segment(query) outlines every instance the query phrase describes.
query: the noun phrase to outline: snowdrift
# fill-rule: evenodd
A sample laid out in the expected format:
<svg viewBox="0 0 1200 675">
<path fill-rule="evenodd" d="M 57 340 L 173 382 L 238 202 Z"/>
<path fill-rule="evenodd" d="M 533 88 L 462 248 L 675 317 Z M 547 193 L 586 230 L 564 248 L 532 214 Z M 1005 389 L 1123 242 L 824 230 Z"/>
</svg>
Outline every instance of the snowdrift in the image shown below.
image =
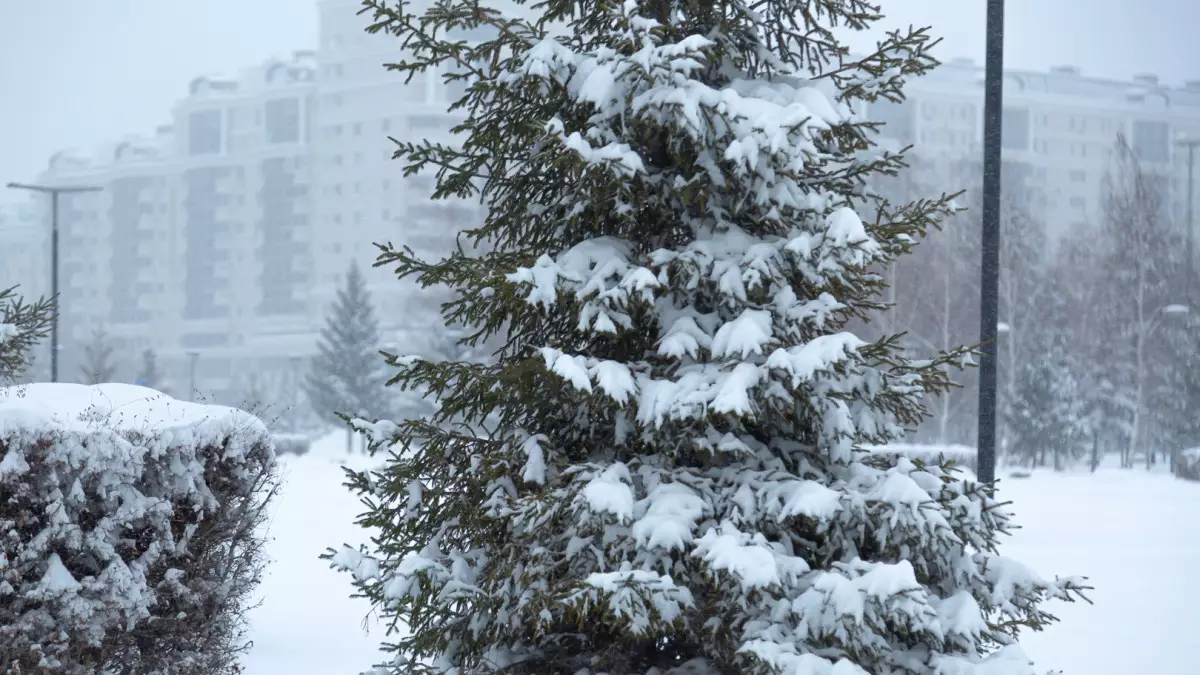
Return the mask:
<svg viewBox="0 0 1200 675">
<path fill-rule="evenodd" d="M 261 523 L 276 480 L 276 463 L 267 428 L 255 417 L 235 409 L 177 401 L 155 391 L 128 385 L 37 384 L 0 389 L 0 671 L 73 673 L 130 672 L 164 675 L 219 672 L 233 663 L 244 644 L 244 613 L 262 569 Z"/>
</svg>

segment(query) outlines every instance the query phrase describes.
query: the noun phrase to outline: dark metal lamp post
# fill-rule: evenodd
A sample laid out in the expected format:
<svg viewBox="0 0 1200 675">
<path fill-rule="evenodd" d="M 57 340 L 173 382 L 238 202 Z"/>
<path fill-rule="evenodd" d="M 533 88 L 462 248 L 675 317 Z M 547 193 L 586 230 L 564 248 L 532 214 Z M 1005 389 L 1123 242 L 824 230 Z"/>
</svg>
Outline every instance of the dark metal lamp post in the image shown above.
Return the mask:
<svg viewBox="0 0 1200 675">
<path fill-rule="evenodd" d="M 983 355 L 980 365 L 977 456 L 978 479 L 984 483 L 993 483 L 995 478 L 996 446 L 996 417 L 998 310 L 1000 236 L 1000 205 L 1002 161 L 1003 68 L 1004 0 L 987 0 L 983 163 L 980 334 Z"/>
</svg>

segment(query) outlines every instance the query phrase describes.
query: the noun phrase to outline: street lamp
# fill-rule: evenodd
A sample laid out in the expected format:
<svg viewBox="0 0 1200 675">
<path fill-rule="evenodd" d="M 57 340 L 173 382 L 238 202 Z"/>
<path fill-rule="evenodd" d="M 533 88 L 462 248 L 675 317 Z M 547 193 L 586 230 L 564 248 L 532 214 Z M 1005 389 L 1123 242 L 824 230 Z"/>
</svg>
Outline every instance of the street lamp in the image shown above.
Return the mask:
<svg viewBox="0 0 1200 675">
<path fill-rule="evenodd" d="M 1002 150 L 1003 76 L 1004 0 L 987 0 L 986 16 L 983 173 L 982 198 L 980 340 L 982 348 L 979 390 L 977 467 L 979 481 L 989 484 L 995 482 L 996 438 L 997 343 L 999 322 L 1000 209 Z"/>
<path fill-rule="evenodd" d="M 58 214 L 59 195 L 65 193 L 99 192 L 104 188 L 93 186 L 50 186 L 26 184 L 11 182 L 6 185 L 11 189 L 17 189 L 49 194 L 51 198 L 51 294 L 55 302 L 55 308 L 51 326 L 51 357 L 50 376 L 51 382 L 58 382 L 59 338 L 59 232 Z"/>
</svg>

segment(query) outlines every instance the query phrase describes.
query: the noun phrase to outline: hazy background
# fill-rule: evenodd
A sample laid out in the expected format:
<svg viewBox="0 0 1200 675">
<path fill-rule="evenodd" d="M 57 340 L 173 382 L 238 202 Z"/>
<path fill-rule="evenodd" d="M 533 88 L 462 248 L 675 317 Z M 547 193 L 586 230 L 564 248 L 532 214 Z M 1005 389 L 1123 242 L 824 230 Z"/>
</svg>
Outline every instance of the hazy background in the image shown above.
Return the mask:
<svg viewBox="0 0 1200 675">
<path fill-rule="evenodd" d="M 0 134 L 0 182 L 32 178 L 53 152 L 70 147 L 89 146 L 132 133 L 150 133 L 156 125 L 167 122 L 170 106 L 184 94 L 192 76 L 232 72 L 270 57 L 316 46 L 316 0 L 0 0 L 0 128 L 11 133 Z M 1127 78 L 1141 72 L 1157 73 L 1164 83 L 1174 85 L 1200 77 L 1200 4 L 1193 0 L 1007 0 L 1006 66 L 1042 70 L 1054 65 L 1077 65 L 1088 75 Z M 942 60 L 963 56 L 983 61 L 985 0 L 883 0 L 892 26 L 930 25 L 945 39 L 937 54 Z M 16 196 L 0 190 L 0 201 L 13 200 Z"/>
</svg>

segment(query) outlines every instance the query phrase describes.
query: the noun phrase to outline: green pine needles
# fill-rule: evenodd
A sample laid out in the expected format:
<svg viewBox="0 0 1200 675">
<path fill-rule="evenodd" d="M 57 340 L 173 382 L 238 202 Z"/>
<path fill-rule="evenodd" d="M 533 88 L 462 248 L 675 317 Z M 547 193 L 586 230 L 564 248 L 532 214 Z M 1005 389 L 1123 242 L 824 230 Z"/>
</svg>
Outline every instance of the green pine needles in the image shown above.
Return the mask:
<svg viewBox="0 0 1200 675">
<path fill-rule="evenodd" d="M 845 328 L 882 310 L 880 270 L 953 212 L 948 195 L 897 206 L 871 194 L 867 179 L 903 170 L 903 156 L 877 151 L 865 105 L 880 97 L 900 101 L 903 81 L 936 66 L 924 29 L 892 34 L 871 54 L 852 58 L 834 29 L 863 30 L 881 17 L 878 8 L 860 0 L 768 0 L 744 2 L 550 0 L 506 14 L 473 0 L 441 0 L 424 10 L 367 0 L 374 31 L 394 34 L 408 57 L 393 70 L 438 75 L 466 86 L 459 146 L 401 142 L 397 152 L 410 172 L 436 170 L 439 197 L 482 199 L 487 221 L 463 235 L 468 245 L 440 261 L 421 261 L 409 250 L 384 246 L 378 264 L 457 293 L 443 308 L 447 324 L 469 327 L 464 345 L 495 341 L 498 350 L 488 363 L 431 362 L 408 356 L 390 356 L 395 386 L 427 392 L 441 404 L 430 418 L 358 424 L 389 459 L 377 472 L 352 473 L 348 484 L 368 506 L 359 523 L 375 533 L 371 547 L 328 552 L 394 629 L 380 673 L 647 674 L 671 673 L 964 674 L 1032 673 L 1014 638 L 1051 621 L 1042 601 L 1075 597 L 1079 580 L 1047 581 L 996 551 L 1010 516 L 986 489 L 953 468 L 869 456 L 857 447 L 896 440 L 925 416 L 923 401 L 952 385 L 946 371 L 968 357 L 964 347 L 921 362 L 904 357 L 894 335 L 868 344 Z"/>
</svg>

